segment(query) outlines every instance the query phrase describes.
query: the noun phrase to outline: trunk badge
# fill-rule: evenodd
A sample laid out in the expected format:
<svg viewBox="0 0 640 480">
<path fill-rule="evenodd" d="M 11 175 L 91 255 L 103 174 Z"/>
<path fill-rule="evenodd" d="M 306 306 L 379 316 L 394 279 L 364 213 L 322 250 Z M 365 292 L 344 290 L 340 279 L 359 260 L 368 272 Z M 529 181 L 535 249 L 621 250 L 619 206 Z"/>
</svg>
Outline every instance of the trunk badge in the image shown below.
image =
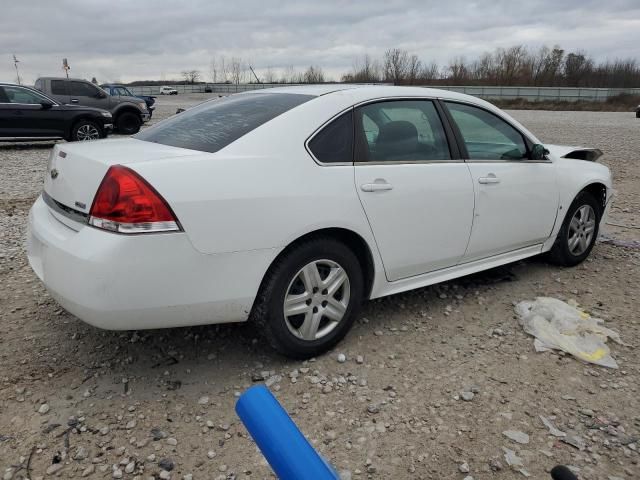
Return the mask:
<svg viewBox="0 0 640 480">
<path fill-rule="evenodd" d="M 52 179 L 56 179 L 58 177 L 59 173 L 57 169 L 53 168 L 50 172 L 50 175 Z"/>
</svg>

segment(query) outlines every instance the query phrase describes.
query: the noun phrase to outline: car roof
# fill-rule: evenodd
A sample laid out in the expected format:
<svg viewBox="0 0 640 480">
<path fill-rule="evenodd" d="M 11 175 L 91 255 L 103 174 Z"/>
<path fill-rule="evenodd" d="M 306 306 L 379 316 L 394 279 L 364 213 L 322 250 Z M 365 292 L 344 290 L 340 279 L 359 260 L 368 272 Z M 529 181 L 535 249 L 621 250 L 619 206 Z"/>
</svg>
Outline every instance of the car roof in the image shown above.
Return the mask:
<svg viewBox="0 0 640 480">
<path fill-rule="evenodd" d="M 317 96 L 336 94 L 349 96 L 359 101 L 363 100 L 390 97 L 428 97 L 477 102 L 488 103 L 478 98 L 468 95 L 442 89 L 425 87 L 411 86 L 402 86 L 371 84 L 323 84 L 319 85 L 300 85 L 269 88 L 262 90 L 251 90 L 246 93 L 279 93 L 302 94 Z"/>
<path fill-rule="evenodd" d="M 508 114 L 494 105 L 482 99 L 477 97 L 443 89 L 414 86 L 402 86 L 363 84 L 321 84 L 323 85 L 291 86 L 268 88 L 261 90 L 253 90 L 245 93 L 280 93 L 313 95 L 317 97 L 314 102 L 321 101 L 328 105 L 336 113 L 347 107 L 370 101 L 410 98 L 430 98 L 461 102 L 478 106 L 506 119 L 529 137 L 535 143 L 540 143 L 536 136 Z M 304 109 L 304 105 L 292 110 L 292 115 L 294 110 Z"/>
</svg>

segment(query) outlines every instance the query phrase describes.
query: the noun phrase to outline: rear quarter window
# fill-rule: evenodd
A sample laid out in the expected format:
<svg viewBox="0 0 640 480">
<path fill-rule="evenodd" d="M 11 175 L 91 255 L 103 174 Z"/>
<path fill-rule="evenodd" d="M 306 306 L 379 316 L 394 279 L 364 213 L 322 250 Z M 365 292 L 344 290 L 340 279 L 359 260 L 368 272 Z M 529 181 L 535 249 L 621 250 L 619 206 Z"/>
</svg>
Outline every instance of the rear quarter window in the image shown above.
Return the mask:
<svg viewBox="0 0 640 480">
<path fill-rule="evenodd" d="M 261 125 L 315 97 L 310 95 L 274 93 L 254 93 L 229 96 L 222 99 L 211 101 L 192 108 L 139 133 L 134 138 L 141 140 L 172 146 L 213 153 L 220 150 Z"/>
</svg>

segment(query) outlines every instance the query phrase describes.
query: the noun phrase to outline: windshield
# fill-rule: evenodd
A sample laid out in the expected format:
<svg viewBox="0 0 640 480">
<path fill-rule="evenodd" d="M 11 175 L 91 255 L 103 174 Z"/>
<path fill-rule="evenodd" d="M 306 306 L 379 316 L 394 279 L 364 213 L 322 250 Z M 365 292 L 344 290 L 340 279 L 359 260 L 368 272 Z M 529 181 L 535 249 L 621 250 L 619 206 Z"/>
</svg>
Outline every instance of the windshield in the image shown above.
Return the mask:
<svg viewBox="0 0 640 480">
<path fill-rule="evenodd" d="M 216 152 L 263 124 L 283 113 L 315 97 L 307 95 L 276 93 L 248 93 L 246 94 L 234 95 L 202 104 L 168 119 L 151 128 L 147 129 L 135 136 L 136 139 L 172 146 L 208 152 Z"/>
</svg>

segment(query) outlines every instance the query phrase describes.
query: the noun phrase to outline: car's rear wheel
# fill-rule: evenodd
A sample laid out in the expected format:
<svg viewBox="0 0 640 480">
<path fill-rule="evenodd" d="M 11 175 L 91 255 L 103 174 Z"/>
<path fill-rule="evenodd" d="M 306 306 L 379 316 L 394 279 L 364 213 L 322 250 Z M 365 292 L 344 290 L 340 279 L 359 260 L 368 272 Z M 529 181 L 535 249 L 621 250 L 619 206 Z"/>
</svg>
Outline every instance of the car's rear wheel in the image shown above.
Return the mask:
<svg viewBox="0 0 640 480">
<path fill-rule="evenodd" d="M 550 253 L 550 259 L 555 263 L 565 266 L 574 266 L 585 260 L 592 250 L 598 235 L 600 218 L 602 214 L 600 205 L 593 195 L 583 191 L 575 198 L 570 207 Z"/>
<path fill-rule="evenodd" d="M 81 141 L 96 140 L 101 138 L 104 136 L 101 128 L 94 122 L 90 120 L 80 120 L 73 126 L 69 140 L 72 141 Z"/>
<path fill-rule="evenodd" d="M 116 126 L 120 134 L 131 135 L 137 133 L 140 129 L 142 122 L 140 116 L 132 112 L 124 112 L 118 116 L 116 122 Z"/>
<path fill-rule="evenodd" d="M 345 336 L 352 324 L 362 302 L 364 280 L 361 266 L 355 254 L 343 243 L 328 237 L 316 237 L 302 242 L 294 247 L 274 264 L 264 280 L 251 317 L 264 333 L 274 348 L 285 355 L 295 358 L 308 358 L 319 354 L 331 348 Z"/>
</svg>

